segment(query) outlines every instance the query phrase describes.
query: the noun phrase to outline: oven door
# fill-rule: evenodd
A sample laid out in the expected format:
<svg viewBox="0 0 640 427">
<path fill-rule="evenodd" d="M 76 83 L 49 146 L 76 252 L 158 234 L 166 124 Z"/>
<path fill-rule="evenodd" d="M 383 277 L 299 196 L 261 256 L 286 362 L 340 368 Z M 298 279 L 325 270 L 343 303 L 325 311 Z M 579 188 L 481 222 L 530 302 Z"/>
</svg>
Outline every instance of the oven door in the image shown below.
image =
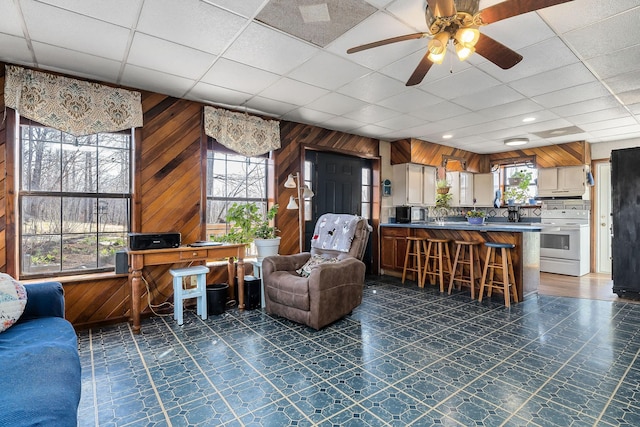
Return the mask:
<svg viewBox="0 0 640 427">
<path fill-rule="evenodd" d="M 547 225 L 543 224 L 540 237 L 540 257 L 576 260 L 580 260 L 580 236 L 581 228 L 578 226 L 569 226 Z"/>
</svg>

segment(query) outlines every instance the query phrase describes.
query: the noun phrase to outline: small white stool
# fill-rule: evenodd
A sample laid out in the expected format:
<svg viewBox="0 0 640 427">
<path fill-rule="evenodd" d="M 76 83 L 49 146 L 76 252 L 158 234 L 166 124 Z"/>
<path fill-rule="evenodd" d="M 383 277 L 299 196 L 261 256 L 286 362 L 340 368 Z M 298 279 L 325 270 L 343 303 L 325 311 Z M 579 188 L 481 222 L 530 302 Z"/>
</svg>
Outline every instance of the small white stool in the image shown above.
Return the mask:
<svg viewBox="0 0 640 427">
<path fill-rule="evenodd" d="M 169 271 L 173 277 L 174 305 L 174 318 L 181 326 L 183 323 L 183 300 L 197 297 L 197 313 L 203 320 L 207 319 L 206 283 L 206 276 L 210 269 L 205 266 L 193 266 L 184 268 L 170 269 Z M 197 276 L 197 286 L 194 288 L 183 289 L 183 278 L 188 276 Z"/>
</svg>

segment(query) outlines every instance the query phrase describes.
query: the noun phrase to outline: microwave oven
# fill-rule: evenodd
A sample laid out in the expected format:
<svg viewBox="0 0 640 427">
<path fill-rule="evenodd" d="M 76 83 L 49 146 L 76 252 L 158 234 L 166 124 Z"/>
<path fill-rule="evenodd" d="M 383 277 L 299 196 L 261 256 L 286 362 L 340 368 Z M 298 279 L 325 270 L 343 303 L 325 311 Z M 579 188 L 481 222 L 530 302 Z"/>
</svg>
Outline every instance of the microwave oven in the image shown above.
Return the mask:
<svg viewBox="0 0 640 427">
<path fill-rule="evenodd" d="M 422 207 L 406 206 L 396 206 L 396 223 L 421 223 L 426 222 L 427 218 L 427 209 Z"/>
</svg>

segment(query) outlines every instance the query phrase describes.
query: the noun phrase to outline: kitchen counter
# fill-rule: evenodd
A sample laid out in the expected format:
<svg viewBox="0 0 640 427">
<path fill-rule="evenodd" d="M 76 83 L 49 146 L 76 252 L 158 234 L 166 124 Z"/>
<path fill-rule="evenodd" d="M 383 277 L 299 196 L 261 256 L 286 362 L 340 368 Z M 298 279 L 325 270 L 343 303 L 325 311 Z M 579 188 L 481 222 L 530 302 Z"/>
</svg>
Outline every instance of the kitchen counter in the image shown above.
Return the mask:
<svg viewBox="0 0 640 427">
<path fill-rule="evenodd" d="M 540 232 L 542 228 L 540 223 L 524 222 L 520 223 L 500 222 L 487 222 L 481 225 L 472 225 L 464 221 L 448 221 L 443 223 L 430 222 L 421 224 L 417 223 L 403 224 L 394 223 L 380 224 L 379 228 L 381 247 L 381 273 L 397 276 L 401 276 L 405 257 L 407 237 L 438 238 L 445 238 L 452 241 L 459 240 L 508 243 L 514 244 L 515 248 L 512 252 L 512 262 L 514 269 L 519 300 L 537 294 L 540 280 Z M 483 267 L 487 248 L 481 244 L 480 251 L 480 262 Z M 450 251 L 453 263 L 454 249 L 452 242 Z"/>
<path fill-rule="evenodd" d="M 440 229 L 463 230 L 470 230 L 482 232 L 498 231 L 513 232 L 540 232 L 542 228 L 541 223 L 523 222 L 514 223 L 508 222 L 486 222 L 480 225 L 472 225 L 465 221 L 446 221 L 443 223 L 432 222 L 420 223 L 414 223 L 404 224 L 392 223 L 380 224 L 380 227 L 397 227 L 423 229 Z"/>
</svg>

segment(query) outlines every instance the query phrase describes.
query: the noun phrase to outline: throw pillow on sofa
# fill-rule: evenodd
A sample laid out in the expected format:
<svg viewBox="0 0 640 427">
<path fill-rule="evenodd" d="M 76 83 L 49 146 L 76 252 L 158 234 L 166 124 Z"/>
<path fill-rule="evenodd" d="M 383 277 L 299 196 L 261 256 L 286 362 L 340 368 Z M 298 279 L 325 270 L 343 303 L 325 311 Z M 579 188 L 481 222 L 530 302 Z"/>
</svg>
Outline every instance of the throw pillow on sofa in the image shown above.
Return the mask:
<svg viewBox="0 0 640 427">
<path fill-rule="evenodd" d="M 312 269 L 324 263 L 334 263 L 339 260 L 336 258 L 329 258 L 316 254 L 311 256 L 307 262 L 299 269 L 295 271 L 301 276 L 306 277 L 310 275 Z"/>
<path fill-rule="evenodd" d="M 0 272 L 0 332 L 4 331 L 13 325 L 20 317 L 24 311 L 26 305 L 27 299 L 26 291 L 23 285 L 18 282 L 10 276 Z"/>
</svg>

